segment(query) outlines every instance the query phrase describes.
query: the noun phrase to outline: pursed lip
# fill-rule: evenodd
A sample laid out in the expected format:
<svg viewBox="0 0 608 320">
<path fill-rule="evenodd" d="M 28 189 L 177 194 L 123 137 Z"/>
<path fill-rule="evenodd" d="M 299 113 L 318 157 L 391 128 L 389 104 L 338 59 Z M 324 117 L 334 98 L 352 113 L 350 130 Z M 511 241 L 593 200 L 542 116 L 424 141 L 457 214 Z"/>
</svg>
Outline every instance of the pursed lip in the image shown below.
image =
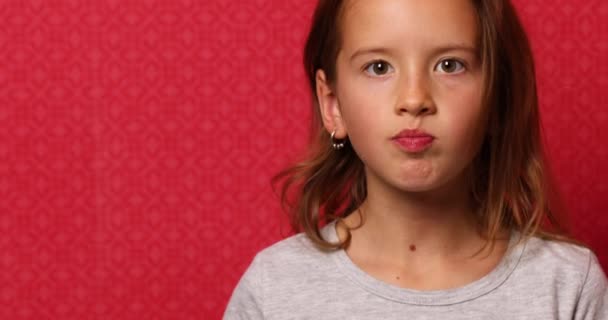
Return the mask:
<svg viewBox="0 0 608 320">
<path fill-rule="evenodd" d="M 392 139 L 399 147 L 407 152 L 414 153 L 422 152 L 430 147 L 435 139 L 434 136 L 422 130 L 418 129 L 407 129 L 403 130 L 393 137 Z"/>
<path fill-rule="evenodd" d="M 428 133 L 420 129 L 406 129 L 404 130 L 403 130 L 393 137 L 393 141 L 394 140 L 405 138 L 430 138 L 434 139 L 435 137 Z"/>
</svg>

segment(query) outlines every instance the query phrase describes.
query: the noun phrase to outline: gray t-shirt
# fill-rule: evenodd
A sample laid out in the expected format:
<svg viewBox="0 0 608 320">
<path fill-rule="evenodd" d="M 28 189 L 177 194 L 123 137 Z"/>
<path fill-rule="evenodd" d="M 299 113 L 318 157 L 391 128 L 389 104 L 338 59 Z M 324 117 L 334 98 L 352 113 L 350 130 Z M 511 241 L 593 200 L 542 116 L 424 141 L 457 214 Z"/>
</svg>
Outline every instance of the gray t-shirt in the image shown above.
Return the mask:
<svg viewBox="0 0 608 320">
<path fill-rule="evenodd" d="M 305 235 L 300 234 L 281 241 L 259 253 L 243 276 L 234 291 L 224 315 L 224 319 L 384 319 L 510 319 L 561 319 L 608 320 L 608 282 L 595 255 L 588 249 L 570 244 L 533 238 L 526 242 L 515 246 L 519 234 L 514 232 L 510 242 L 509 249 L 496 268 L 484 277 L 460 288 L 434 291 L 421 291 L 399 288 L 371 277 L 354 264 L 343 250 L 328 253 L 318 250 Z M 333 222 L 322 230 L 323 236 L 330 241 L 338 240 Z"/>
</svg>

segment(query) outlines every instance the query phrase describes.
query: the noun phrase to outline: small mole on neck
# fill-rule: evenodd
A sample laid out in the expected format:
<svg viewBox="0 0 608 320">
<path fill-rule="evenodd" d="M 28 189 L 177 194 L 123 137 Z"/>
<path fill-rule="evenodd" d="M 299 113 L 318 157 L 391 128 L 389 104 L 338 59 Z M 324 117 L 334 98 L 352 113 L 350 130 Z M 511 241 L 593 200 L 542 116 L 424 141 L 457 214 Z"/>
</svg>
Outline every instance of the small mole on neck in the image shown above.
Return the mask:
<svg viewBox="0 0 608 320">
<path fill-rule="evenodd" d="M 410 251 L 416 251 L 416 246 L 412 244 L 412 245 L 409 246 Z"/>
</svg>

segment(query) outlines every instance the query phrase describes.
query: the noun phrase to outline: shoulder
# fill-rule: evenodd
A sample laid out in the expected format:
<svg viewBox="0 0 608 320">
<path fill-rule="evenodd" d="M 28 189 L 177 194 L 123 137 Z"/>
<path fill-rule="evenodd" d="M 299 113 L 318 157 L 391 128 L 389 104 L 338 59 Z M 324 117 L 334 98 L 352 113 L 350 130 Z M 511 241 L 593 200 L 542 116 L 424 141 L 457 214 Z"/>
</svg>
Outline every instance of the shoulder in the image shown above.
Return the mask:
<svg viewBox="0 0 608 320">
<path fill-rule="evenodd" d="M 321 249 L 304 233 L 299 233 L 290 237 L 280 241 L 260 251 L 255 257 L 254 262 L 264 265 L 266 269 L 271 269 L 276 272 L 280 273 L 285 272 L 297 272 L 304 268 L 304 271 L 310 271 L 328 266 L 332 257 L 337 251 L 326 251 Z M 319 229 L 322 238 L 330 242 L 336 241 L 335 226 L 333 222 Z"/>
<path fill-rule="evenodd" d="M 555 279 L 562 279 L 567 280 L 569 284 L 577 283 L 581 287 L 586 280 L 592 268 L 599 268 L 599 263 L 593 252 L 588 248 L 574 244 L 560 241 L 540 239 L 536 237 L 532 237 L 525 242 L 525 250 L 520 262 L 520 267 L 533 271 L 541 272 L 544 277 L 551 277 Z"/>
<path fill-rule="evenodd" d="M 318 248 L 305 234 L 301 233 L 278 242 L 262 250 L 256 255 L 247 272 L 248 276 L 256 278 L 260 287 L 275 292 L 290 292 L 294 290 L 306 291 L 311 290 L 324 282 L 336 276 L 336 259 L 337 251 L 325 251 Z"/>
<path fill-rule="evenodd" d="M 280 241 L 262 250 L 255 256 L 253 264 L 256 264 L 267 272 L 269 271 L 276 276 L 285 273 L 293 274 L 295 272 L 299 272 L 317 268 L 323 266 L 322 262 L 326 262 L 330 253 L 320 250 L 305 234 L 301 233 Z"/>
<path fill-rule="evenodd" d="M 557 272 L 584 277 L 588 271 L 589 265 L 594 256 L 593 252 L 589 249 L 575 244 L 559 241 L 541 239 L 536 237 L 533 237 L 527 240 L 525 252 L 521 262 L 525 264 L 530 263 L 544 268 L 549 268 Z"/>
<path fill-rule="evenodd" d="M 606 277 L 595 254 L 588 248 L 573 244 L 559 241 L 545 240 L 533 237 L 528 240 L 525 244 L 525 249 L 518 268 L 522 276 L 529 278 L 531 282 L 536 282 L 537 284 L 541 281 L 562 292 L 570 292 L 574 297 L 579 297 L 589 291 L 593 291 L 598 295 L 606 295 L 607 282 Z"/>
<path fill-rule="evenodd" d="M 548 240 L 533 237 L 527 241 L 524 255 L 522 257 L 522 264 L 530 263 L 546 271 L 550 270 L 563 275 L 573 276 L 578 278 L 584 280 L 593 269 L 601 268 L 597 258 L 591 249 L 578 245 L 562 241 Z"/>
<path fill-rule="evenodd" d="M 297 234 L 274 244 L 260 251 L 255 257 L 239 281 L 232 295 L 225 312 L 224 319 L 240 319 L 244 317 L 251 319 L 262 319 L 266 313 L 289 302 L 299 290 L 306 289 L 310 284 L 315 282 L 315 275 L 331 269 L 330 254 L 320 250 L 303 234 Z M 288 299 L 284 301 L 280 299 Z"/>
</svg>

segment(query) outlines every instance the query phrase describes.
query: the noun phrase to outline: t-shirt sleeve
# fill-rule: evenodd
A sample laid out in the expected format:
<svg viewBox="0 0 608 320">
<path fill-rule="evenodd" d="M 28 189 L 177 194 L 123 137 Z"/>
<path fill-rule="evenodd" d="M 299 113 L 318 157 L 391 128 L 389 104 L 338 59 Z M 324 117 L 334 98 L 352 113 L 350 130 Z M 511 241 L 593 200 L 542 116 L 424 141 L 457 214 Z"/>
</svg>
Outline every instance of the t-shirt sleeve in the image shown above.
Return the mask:
<svg viewBox="0 0 608 320">
<path fill-rule="evenodd" d="M 577 320 L 591 320 L 608 319 L 608 281 L 604 272 L 603 272 L 596 256 L 591 251 L 590 255 L 587 275 L 582 288 L 574 319 Z"/>
<path fill-rule="evenodd" d="M 226 309 L 223 318 L 225 320 L 235 320 L 246 319 L 251 320 L 264 319 L 263 308 L 263 289 L 262 284 L 263 270 L 259 255 L 258 254 L 241 278 L 233 292 Z"/>
</svg>

